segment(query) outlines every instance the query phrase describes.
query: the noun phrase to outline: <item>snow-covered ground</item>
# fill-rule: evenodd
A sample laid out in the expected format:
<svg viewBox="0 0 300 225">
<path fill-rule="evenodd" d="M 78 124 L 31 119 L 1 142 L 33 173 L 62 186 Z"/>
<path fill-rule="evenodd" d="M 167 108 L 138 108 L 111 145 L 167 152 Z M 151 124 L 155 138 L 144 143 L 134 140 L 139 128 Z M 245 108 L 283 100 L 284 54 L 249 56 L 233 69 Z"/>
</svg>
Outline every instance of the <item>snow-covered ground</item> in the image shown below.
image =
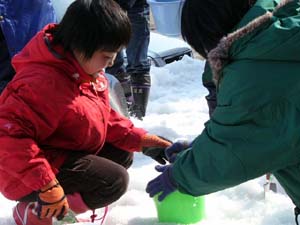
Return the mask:
<svg viewBox="0 0 300 225">
<path fill-rule="evenodd" d="M 192 59 L 184 56 L 183 60 L 158 68 L 154 66 L 151 70 L 153 85 L 151 91 L 148 113 L 143 121 L 132 119 L 137 126 L 143 127 L 153 133 L 162 135 L 173 140 L 180 138 L 186 138 L 191 140 L 199 134 L 203 128 L 203 124 L 208 118 L 208 112 L 206 102 L 204 97 L 207 93 L 201 83 L 201 74 L 203 70 L 204 62 L 196 59 Z M 264 198 L 263 184 L 266 178 L 262 177 L 232 188 L 205 196 L 206 206 L 206 218 L 196 225 L 294 225 L 293 207 L 292 203 L 282 190 L 278 193 L 269 192 Z M 109 211 L 105 225 L 159 225 L 154 203 L 152 199 L 148 197 L 145 188 L 148 181 L 159 174 L 154 170 L 155 162 L 141 154 L 137 153 L 135 161 L 133 165 L 129 170 L 131 182 L 128 191 L 120 200 L 109 206 Z M 0 195 L 0 225 L 15 225 L 11 217 L 11 212 L 15 202 L 7 200 Z M 76 223 L 79 224 L 91 225 L 93 223 Z M 163 225 L 175 225 L 170 222 Z M 101 209 L 97 213 L 101 215 Z M 100 224 L 98 220 L 96 224 Z"/>
</svg>

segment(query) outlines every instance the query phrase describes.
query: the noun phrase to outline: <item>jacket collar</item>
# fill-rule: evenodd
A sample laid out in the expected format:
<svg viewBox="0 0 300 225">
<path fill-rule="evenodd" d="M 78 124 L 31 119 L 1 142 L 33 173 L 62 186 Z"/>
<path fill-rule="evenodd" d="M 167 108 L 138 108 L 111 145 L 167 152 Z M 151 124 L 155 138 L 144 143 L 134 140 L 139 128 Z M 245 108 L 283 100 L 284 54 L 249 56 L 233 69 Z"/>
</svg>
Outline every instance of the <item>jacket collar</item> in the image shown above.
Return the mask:
<svg viewBox="0 0 300 225">
<path fill-rule="evenodd" d="M 86 73 L 81 67 L 74 56 L 72 52 L 65 51 L 62 46 L 58 45 L 52 45 L 52 41 L 53 39 L 52 35 L 49 31 L 57 26 L 57 24 L 48 24 L 44 29 L 37 33 L 27 45 L 12 59 L 12 63 L 17 73 L 24 68 L 34 64 L 43 64 L 55 68 L 65 75 L 70 77 L 74 81 L 79 84 L 84 83 L 88 83 L 95 82 L 95 78 Z"/>
<path fill-rule="evenodd" d="M 72 73 L 67 73 L 78 83 L 91 83 L 95 82 L 98 76 L 99 75 L 91 76 L 84 71 L 77 61 L 73 54 L 74 53 L 64 51 L 64 49 L 60 46 L 53 46 L 51 43 L 53 39 L 52 35 L 46 32 L 49 30 L 58 25 L 52 24 L 50 24 L 44 33 L 44 40 L 47 47 L 52 56 L 58 60 L 64 60 L 75 68 L 75 71 L 70 72 Z M 103 71 L 101 73 L 103 76 Z"/>
<path fill-rule="evenodd" d="M 277 10 L 290 2 L 294 0 L 282 0 L 275 8 L 273 12 L 268 11 L 262 15 L 254 19 L 242 27 L 222 38 L 216 48 L 212 49 L 208 54 L 208 61 L 212 70 L 213 80 L 217 85 L 221 77 L 221 74 L 224 67 L 229 61 L 229 50 L 233 43 L 246 35 L 252 32 L 257 28 L 271 21 L 274 14 Z"/>
</svg>

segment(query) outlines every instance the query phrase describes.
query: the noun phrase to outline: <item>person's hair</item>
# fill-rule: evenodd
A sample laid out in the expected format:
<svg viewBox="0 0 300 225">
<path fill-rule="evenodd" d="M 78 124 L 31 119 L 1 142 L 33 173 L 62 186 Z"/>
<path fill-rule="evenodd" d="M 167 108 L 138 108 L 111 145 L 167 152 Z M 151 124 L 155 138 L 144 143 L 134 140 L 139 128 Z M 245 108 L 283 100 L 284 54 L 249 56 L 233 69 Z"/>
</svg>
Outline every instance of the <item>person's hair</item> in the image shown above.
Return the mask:
<svg viewBox="0 0 300 225">
<path fill-rule="evenodd" d="M 246 13 L 257 0 L 185 0 L 182 10 L 181 21 L 181 31 L 183 39 L 187 41 L 199 54 L 205 58 L 207 58 L 207 54 L 211 49 L 215 48 L 223 36 L 227 35 L 238 23 Z"/>
<path fill-rule="evenodd" d="M 95 51 L 101 50 L 111 52 L 117 51 L 122 47 L 127 46 L 129 42 L 131 33 L 131 27 L 129 19 L 127 15 L 114 0 L 75 0 L 68 8 L 61 21 L 55 29 L 51 31 L 53 38 L 52 44 L 55 45 L 57 44 L 62 45 L 65 51 L 72 51 L 76 50 L 82 53 L 86 59 L 90 59 Z"/>
</svg>

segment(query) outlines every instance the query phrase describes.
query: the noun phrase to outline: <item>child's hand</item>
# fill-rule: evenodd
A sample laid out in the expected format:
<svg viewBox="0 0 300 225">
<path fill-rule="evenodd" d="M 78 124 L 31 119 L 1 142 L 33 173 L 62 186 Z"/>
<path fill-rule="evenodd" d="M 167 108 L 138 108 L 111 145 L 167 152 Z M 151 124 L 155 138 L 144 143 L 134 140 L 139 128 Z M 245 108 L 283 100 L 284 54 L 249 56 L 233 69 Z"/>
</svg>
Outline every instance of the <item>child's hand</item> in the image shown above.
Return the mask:
<svg viewBox="0 0 300 225">
<path fill-rule="evenodd" d="M 142 138 L 141 145 L 143 154 L 144 154 L 150 157 L 155 160 L 159 163 L 164 165 L 165 163 L 166 165 L 167 158 L 165 154 L 165 149 L 173 144 L 172 143 L 172 142 L 162 137 L 160 137 L 156 135 L 147 134 Z"/>
<path fill-rule="evenodd" d="M 38 198 L 38 206 L 37 211 L 39 218 L 48 218 L 55 217 L 59 219 L 62 219 L 67 212 L 69 207 L 68 204 L 63 188 L 59 185 L 58 181 L 55 179 L 39 191 Z"/>
</svg>

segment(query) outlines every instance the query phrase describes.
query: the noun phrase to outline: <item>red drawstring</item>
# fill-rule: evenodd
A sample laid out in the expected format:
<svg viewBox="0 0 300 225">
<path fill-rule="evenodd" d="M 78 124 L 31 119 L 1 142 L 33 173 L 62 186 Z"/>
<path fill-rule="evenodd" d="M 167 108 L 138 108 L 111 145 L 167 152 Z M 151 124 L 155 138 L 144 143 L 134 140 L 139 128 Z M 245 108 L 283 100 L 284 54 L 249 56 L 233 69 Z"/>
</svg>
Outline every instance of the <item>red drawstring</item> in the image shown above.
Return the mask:
<svg viewBox="0 0 300 225">
<path fill-rule="evenodd" d="M 93 224 L 97 216 L 97 214 L 95 214 L 95 210 L 96 209 L 92 210 L 92 214 L 91 217 L 90 215 L 91 221 Z"/>
<path fill-rule="evenodd" d="M 103 215 L 101 219 L 103 219 L 101 221 L 101 225 L 103 224 L 107 215 L 108 211 L 108 207 L 107 205 L 104 209 L 104 211 Z"/>
<path fill-rule="evenodd" d="M 105 206 L 104 208 L 104 212 L 102 217 L 98 218 L 96 217 L 98 216 L 95 212 L 95 210 L 92 210 L 92 216 L 91 214 L 90 219 L 81 219 L 76 217 L 78 223 L 79 222 L 90 222 L 94 223 L 96 221 L 101 221 L 100 224 L 101 225 L 103 225 L 106 217 L 108 213 L 108 206 Z"/>
<path fill-rule="evenodd" d="M 95 214 L 95 210 L 92 211 L 92 215 L 90 216 L 91 220 L 91 221 L 93 224 L 95 220 L 96 221 L 101 220 L 101 221 L 100 225 L 104 225 L 103 224 L 108 212 L 108 206 L 107 206 L 105 207 L 104 208 L 104 212 L 102 217 L 98 218 L 96 218 L 97 216 L 97 214 Z"/>
</svg>

